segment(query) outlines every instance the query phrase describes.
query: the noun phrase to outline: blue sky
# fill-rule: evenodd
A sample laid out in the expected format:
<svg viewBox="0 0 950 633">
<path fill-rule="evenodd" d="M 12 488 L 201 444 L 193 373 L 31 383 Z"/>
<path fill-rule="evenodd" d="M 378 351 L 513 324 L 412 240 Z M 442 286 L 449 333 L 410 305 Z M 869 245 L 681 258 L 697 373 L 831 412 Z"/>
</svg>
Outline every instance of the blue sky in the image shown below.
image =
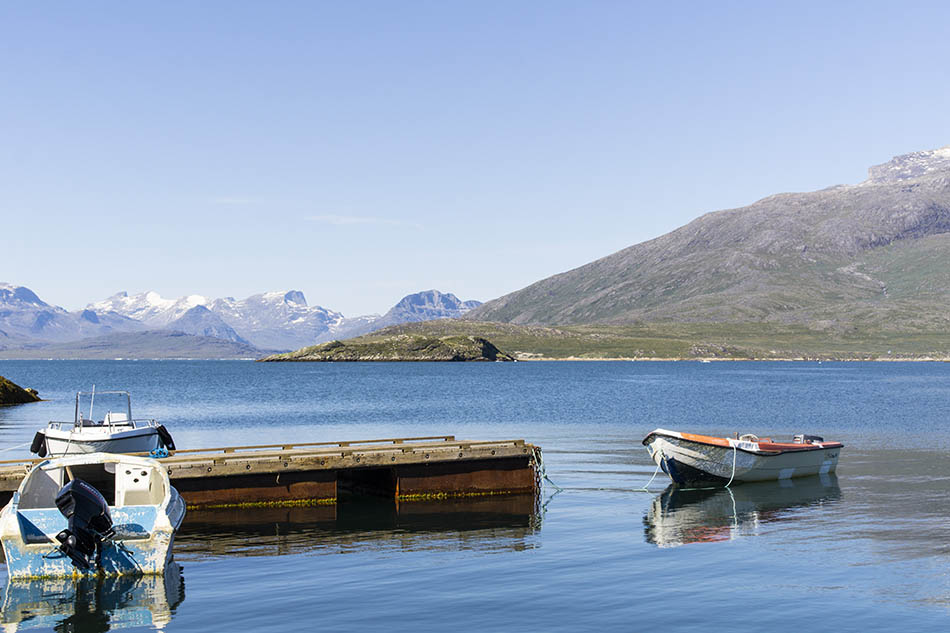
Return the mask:
<svg viewBox="0 0 950 633">
<path fill-rule="evenodd" d="M 384 311 L 406 293 L 433 287 L 466 299 L 490 299 L 678 227 L 708 211 L 745 205 L 774 192 L 811 190 L 865 179 L 866 168 L 901 153 L 950 145 L 950 5 L 945 3 L 569 2 L 364 2 L 5 3 L 0 9 L 0 280 L 28 286 L 52 302 L 72 309 L 122 290 L 240 297 L 269 290 L 300 288 L 311 302 L 352 315 Z"/>
</svg>

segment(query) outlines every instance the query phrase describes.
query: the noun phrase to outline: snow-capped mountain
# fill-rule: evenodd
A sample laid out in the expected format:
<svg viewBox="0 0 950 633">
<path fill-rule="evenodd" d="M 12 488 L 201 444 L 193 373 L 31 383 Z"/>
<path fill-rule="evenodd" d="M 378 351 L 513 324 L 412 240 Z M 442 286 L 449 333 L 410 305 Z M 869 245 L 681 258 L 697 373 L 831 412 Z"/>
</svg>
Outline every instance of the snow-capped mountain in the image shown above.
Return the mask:
<svg viewBox="0 0 950 633">
<path fill-rule="evenodd" d="M 198 294 L 168 300 L 154 291 L 131 295 L 121 292 L 74 312 L 45 303 L 29 288 L 2 283 L 0 287 L 0 349 L 10 350 L 25 346 L 40 347 L 98 337 L 140 332 L 162 341 L 162 332 L 175 331 L 198 337 L 209 337 L 266 350 L 291 350 L 321 342 L 352 337 L 404 322 L 457 317 L 480 304 L 476 301 L 462 302 L 455 295 L 432 290 L 406 296 L 384 315 L 368 315 L 346 318 L 340 313 L 318 306 L 309 306 L 302 292 L 296 290 L 261 293 L 239 300 L 232 297 L 212 299 Z M 157 349 L 165 343 L 156 342 Z M 239 353 L 246 357 L 246 349 Z"/>
<path fill-rule="evenodd" d="M 868 183 L 877 183 L 896 182 L 942 172 L 950 172 L 950 145 L 934 150 L 920 151 L 898 156 L 883 164 L 873 166 L 868 169 Z"/>
<path fill-rule="evenodd" d="M 240 300 L 231 297 L 212 299 L 199 295 L 191 295 L 174 299 L 166 299 L 156 292 L 150 291 L 131 296 L 124 291 L 86 307 L 99 315 L 118 314 L 140 321 L 150 328 L 177 329 L 191 334 L 218 329 L 223 335 L 205 334 L 233 340 L 232 335 L 217 324 L 211 326 L 209 314 L 213 314 L 241 340 L 263 349 L 294 349 L 315 343 L 321 335 L 337 329 L 345 319 L 342 314 L 317 306 L 309 306 L 303 293 L 295 290 L 257 294 Z M 192 312 L 199 307 L 206 311 Z M 179 321 L 189 314 L 189 319 Z"/>
<path fill-rule="evenodd" d="M 255 345 L 264 349 L 294 349 L 315 343 L 321 335 L 339 328 L 344 320 L 343 314 L 318 306 L 309 306 L 302 292 L 291 290 L 258 294 L 239 301 L 231 297 L 214 300 L 209 307 L 242 336 Z"/>
<path fill-rule="evenodd" d="M 71 318 L 66 310 L 47 304 L 28 288 L 0 282 L 0 328 L 9 338 L 16 339 L 22 338 L 26 339 L 41 338 L 47 340 L 63 340 L 78 331 L 78 324 Z"/>
<path fill-rule="evenodd" d="M 166 299 L 154 291 L 145 292 L 130 297 L 127 292 L 123 291 L 115 294 L 105 300 L 89 304 L 86 309 L 101 315 L 111 313 L 115 313 L 141 322 L 150 327 L 161 328 L 185 315 L 188 311 L 197 306 L 208 306 L 211 302 L 208 298 L 198 295 L 191 295 L 175 299 Z"/>
<path fill-rule="evenodd" d="M 167 329 L 197 336 L 204 336 L 231 341 L 244 344 L 250 343 L 242 337 L 217 314 L 213 312 L 203 305 L 196 305 L 179 318 L 168 324 Z"/>
<path fill-rule="evenodd" d="M 140 323 L 117 314 L 107 314 L 99 315 L 90 311 L 69 312 L 62 308 L 46 303 L 28 288 L 7 283 L 0 283 L 0 330 L 6 343 L 37 341 L 45 341 L 49 342 L 74 340 L 85 337 L 102 335 L 118 331 L 124 332 L 144 329 Z"/>
</svg>

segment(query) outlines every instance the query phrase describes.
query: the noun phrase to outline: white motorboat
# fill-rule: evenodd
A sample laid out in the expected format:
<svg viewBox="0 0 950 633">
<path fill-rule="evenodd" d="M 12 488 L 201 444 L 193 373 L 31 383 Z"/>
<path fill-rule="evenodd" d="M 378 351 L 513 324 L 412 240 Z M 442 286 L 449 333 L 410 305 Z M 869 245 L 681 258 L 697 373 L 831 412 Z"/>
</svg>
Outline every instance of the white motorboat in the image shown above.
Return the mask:
<svg viewBox="0 0 950 633">
<path fill-rule="evenodd" d="M 676 483 L 682 485 L 719 485 L 751 481 L 773 481 L 835 472 L 840 452 L 844 445 L 839 442 L 825 442 L 820 436 L 798 435 L 790 442 L 778 442 L 748 434 L 733 438 L 725 438 L 655 429 L 641 442 L 646 446 L 654 462 Z"/>
<path fill-rule="evenodd" d="M 32 467 L 9 502 L 0 513 L 0 537 L 6 560 L 8 576 L 13 579 L 73 576 L 94 573 L 109 575 L 162 573 L 171 556 L 174 536 L 185 515 L 185 503 L 170 481 L 164 466 L 155 459 L 129 455 L 93 453 L 48 459 Z"/>
<path fill-rule="evenodd" d="M 152 419 L 133 419 L 130 394 L 126 391 L 96 391 L 94 387 L 92 392 L 77 392 L 73 422 L 50 421 L 46 428 L 36 432 L 30 451 L 42 457 L 95 452 L 124 453 L 148 453 L 159 449 L 174 450 L 174 441 L 165 427 Z M 98 405 L 98 411 L 105 411 L 97 422 L 94 415 Z M 84 404 L 88 397 L 88 415 Z"/>
</svg>

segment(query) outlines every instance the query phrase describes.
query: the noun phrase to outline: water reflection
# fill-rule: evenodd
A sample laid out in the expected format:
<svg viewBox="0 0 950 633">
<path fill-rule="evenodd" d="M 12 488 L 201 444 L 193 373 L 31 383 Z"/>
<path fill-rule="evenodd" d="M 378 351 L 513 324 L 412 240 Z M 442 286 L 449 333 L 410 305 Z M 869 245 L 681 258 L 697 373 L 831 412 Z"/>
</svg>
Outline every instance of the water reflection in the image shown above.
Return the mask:
<svg viewBox="0 0 950 633">
<path fill-rule="evenodd" d="M 670 547 L 693 543 L 707 543 L 731 540 L 743 534 L 757 534 L 760 527 L 766 524 L 790 519 L 796 515 L 796 510 L 835 501 L 842 496 L 835 474 L 777 482 L 748 483 L 728 488 L 700 489 L 681 489 L 673 483 L 654 499 L 644 518 L 646 542 L 662 547 Z"/>
<path fill-rule="evenodd" d="M 532 537 L 540 527 L 537 517 L 537 497 L 533 495 L 510 495 L 460 500 L 417 501 L 396 504 L 375 499 L 354 499 L 337 505 L 293 508 L 279 507 L 190 510 L 176 538 L 175 551 L 179 559 L 225 556 L 265 556 L 304 553 L 339 553 L 369 549 L 418 550 L 495 550 L 516 551 L 535 547 Z"/>
<path fill-rule="evenodd" d="M 148 626 L 162 628 L 170 622 L 176 609 L 185 597 L 181 566 L 173 562 L 166 567 L 164 575 L 66 578 L 25 581 L 9 581 L 4 593 L 1 620 L 4 631 L 10 632 L 41 628 L 56 631 L 81 631 L 93 633 L 125 628 Z"/>
</svg>

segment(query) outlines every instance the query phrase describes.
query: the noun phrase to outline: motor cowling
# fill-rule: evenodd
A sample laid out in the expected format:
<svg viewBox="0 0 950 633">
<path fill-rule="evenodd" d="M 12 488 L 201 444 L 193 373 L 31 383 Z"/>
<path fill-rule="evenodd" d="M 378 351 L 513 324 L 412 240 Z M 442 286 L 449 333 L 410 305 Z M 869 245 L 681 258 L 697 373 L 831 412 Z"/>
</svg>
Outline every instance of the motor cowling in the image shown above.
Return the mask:
<svg viewBox="0 0 950 633">
<path fill-rule="evenodd" d="M 106 500 L 98 490 L 83 480 L 75 479 L 61 488 L 55 499 L 56 506 L 68 521 L 68 527 L 56 536 L 60 551 L 70 558 L 74 566 L 84 570 L 90 568 L 93 563 L 97 563 L 102 544 L 115 535 Z"/>
</svg>

